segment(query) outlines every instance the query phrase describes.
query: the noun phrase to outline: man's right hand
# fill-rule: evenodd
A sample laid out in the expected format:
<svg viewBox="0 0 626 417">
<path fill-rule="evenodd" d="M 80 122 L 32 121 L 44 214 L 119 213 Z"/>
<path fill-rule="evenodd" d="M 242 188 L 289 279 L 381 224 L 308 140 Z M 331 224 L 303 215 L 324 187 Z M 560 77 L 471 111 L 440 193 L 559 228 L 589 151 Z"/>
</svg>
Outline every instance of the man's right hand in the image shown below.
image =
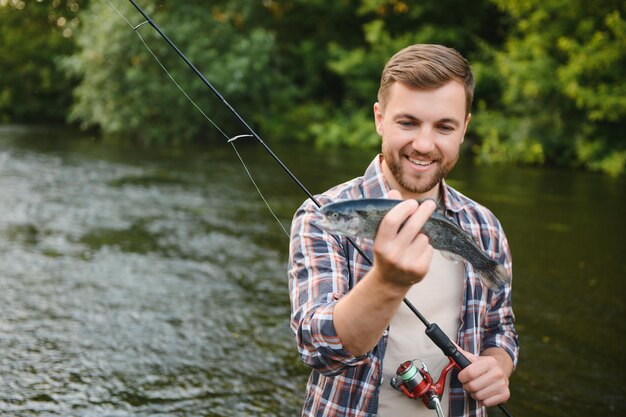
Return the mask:
<svg viewBox="0 0 626 417">
<path fill-rule="evenodd" d="M 374 347 L 389 324 L 407 292 L 412 285 L 422 280 L 428 271 L 433 253 L 433 249 L 426 236 L 420 233 L 422 227 L 435 210 L 436 204 L 429 200 L 420 205 L 414 200 L 407 200 L 394 207 L 383 219 L 374 242 L 374 264 L 372 268 L 354 288 L 337 302 L 333 312 L 333 317 L 335 328 L 344 348 L 355 356 L 359 356 L 368 352 Z M 391 191 L 388 197 L 401 199 L 400 192 Z"/>
<path fill-rule="evenodd" d="M 437 205 L 431 200 L 427 200 L 420 205 L 416 200 L 411 199 L 402 202 L 396 206 L 383 218 L 374 242 L 374 267 L 376 276 L 392 287 L 396 287 L 400 290 L 406 290 L 414 284 L 422 280 L 428 271 L 433 254 L 433 249 L 429 242 L 428 237 L 419 232 L 435 210 Z M 389 198 L 400 199 L 400 193 L 393 189 L 389 194 Z"/>
</svg>

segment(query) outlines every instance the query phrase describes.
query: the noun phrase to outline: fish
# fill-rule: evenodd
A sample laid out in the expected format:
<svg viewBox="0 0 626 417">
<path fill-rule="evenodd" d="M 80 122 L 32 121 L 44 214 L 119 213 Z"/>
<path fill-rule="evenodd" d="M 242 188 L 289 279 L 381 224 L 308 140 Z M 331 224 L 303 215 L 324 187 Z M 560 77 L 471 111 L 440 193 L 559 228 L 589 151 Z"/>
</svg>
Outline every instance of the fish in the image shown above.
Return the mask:
<svg viewBox="0 0 626 417">
<path fill-rule="evenodd" d="M 429 242 L 435 249 L 440 250 L 445 257 L 453 261 L 464 260 L 470 263 L 484 284 L 492 290 L 498 290 L 505 284 L 510 283 L 511 279 L 505 267 L 485 253 L 476 241 L 474 236 L 462 229 L 456 224 L 437 211 L 435 211 L 422 227 L 421 232 L 429 238 Z M 316 223 L 323 229 L 328 232 L 352 238 L 361 238 L 374 239 L 383 218 L 390 210 L 403 200 L 372 198 L 368 199 L 345 200 L 330 203 L 321 207 L 322 220 Z"/>
</svg>

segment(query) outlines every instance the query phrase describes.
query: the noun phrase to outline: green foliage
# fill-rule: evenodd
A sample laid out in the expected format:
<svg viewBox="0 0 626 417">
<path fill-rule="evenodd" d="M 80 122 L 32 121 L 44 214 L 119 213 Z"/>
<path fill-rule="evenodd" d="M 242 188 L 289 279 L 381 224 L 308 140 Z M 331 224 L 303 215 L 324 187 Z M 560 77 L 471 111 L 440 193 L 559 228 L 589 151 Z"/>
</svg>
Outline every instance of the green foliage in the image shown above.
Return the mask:
<svg viewBox="0 0 626 417">
<path fill-rule="evenodd" d="M 219 134 L 170 79 L 132 29 L 107 2 L 97 2 L 83 14 L 85 29 L 78 36 L 80 52 L 65 62 L 65 67 L 82 77 L 82 82 L 75 92 L 76 100 L 70 117 L 86 126 L 98 126 L 108 135 L 129 134 L 144 141 L 161 143 L 181 141 Z M 208 7 L 202 2 L 173 1 L 164 6 L 147 5 L 146 10 L 192 62 L 219 90 L 229 102 L 237 103 L 238 110 L 250 120 L 263 119 L 268 102 L 284 93 L 281 87 L 284 83 L 272 69 L 275 44 L 274 37 L 269 31 L 249 23 L 250 16 L 256 11 L 244 0 L 223 6 Z M 173 78 L 206 115 L 230 136 L 240 134 L 242 129 L 221 103 L 158 35 L 149 25 L 143 25 L 136 31 L 167 69 Z M 142 22 L 140 14 L 127 2 L 116 1 L 115 6 L 134 26 Z"/>
<path fill-rule="evenodd" d="M 495 10 L 483 2 L 478 2 L 472 7 L 473 19 L 462 19 L 458 16 L 469 6 L 464 2 L 455 0 L 439 1 L 423 1 L 418 4 L 396 0 L 362 0 L 356 12 L 362 23 L 358 30 L 362 37 L 356 42 L 346 43 L 340 35 L 326 44 L 327 57 L 325 67 L 341 80 L 338 87 L 343 93 L 335 102 L 334 109 L 326 120 L 311 123 L 308 130 L 318 145 L 336 145 L 376 149 L 381 144 L 373 128 L 373 117 L 372 106 L 376 99 L 381 70 L 389 57 L 402 48 L 415 43 L 440 43 L 454 47 L 466 54 L 477 52 L 481 33 L 495 43 L 500 38 L 491 31 L 498 25 L 494 23 Z M 447 13 L 451 9 L 461 12 L 457 14 Z"/>
<path fill-rule="evenodd" d="M 371 109 L 360 106 L 355 106 L 348 102 L 343 104 L 343 107 L 333 114 L 332 118 L 316 123 L 312 123 L 309 127 L 309 132 L 317 138 L 316 142 L 317 146 L 323 147 L 328 146 L 344 146 L 356 148 L 369 148 L 373 149 L 380 146 L 380 140 L 374 128 L 373 114 Z"/>
<path fill-rule="evenodd" d="M 78 13 L 88 2 L 82 0 L 0 0 L 0 122 L 63 122 L 71 102 L 71 90 L 76 83 L 55 65 L 56 58 L 74 53 L 75 48 L 73 37 L 80 24 Z"/>
<path fill-rule="evenodd" d="M 471 148 L 480 162 L 512 162 L 587 168 L 618 175 L 626 170 L 626 80 L 626 13 L 623 1 L 551 0 L 423 0 L 417 3 L 401 0 L 314 0 L 214 1 L 139 1 L 167 34 L 230 102 L 265 138 L 316 142 L 320 146 L 342 146 L 378 149 L 380 141 L 373 126 L 372 105 L 376 100 L 380 71 L 394 52 L 412 43 L 442 43 L 457 49 L 472 62 L 477 82 L 470 135 Z M 0 0 L 0 121 L 59 120 L 67 113 L 74 92 L 70 118 L 86 127 L 99 127 L 106 135 L 118 135 L 158 143 L 173 142 L 220 135 L 168 77 L 129 26 L 105 0 L 91 3 L 77 0 Z M 230 137 L 244 132 L 242 127 L 148 24 L 136 30 L 201 110 Z M 134 27 L 144 20 L 126 0 L 111 0 Z"/>
<path fill-rule="evenodd" d="M 621 16 L 619 11 L 608 12 L 604 19 L 604 26 L 599 29 L 595 28 L 590 24 L 585 27 L 580 36 L 576 37 L 568 36 L 563 36 L 558 39 L 558 48 L 566 53 L 567 59 L 564 65 L 560 67 L 557 74 L 567 96 L 575 101 L 577 108 L 586 109 L 588 120 L 615 122 L 626 115 L 626 82 L 624 82 L 624 73 L 615 69 L 626 69 L 626 16 Z"/>
<path fill-rule="evenodd" d="M 626 26 L 623 3 L 607 1 L 601 3 L 578 0 L 493 0 L 503 12 L 508 14 L 513 28 L 509 33 L 504 48 L 493 53 L 491 61 L 485 64 L 496 69 L 501 83 L 501 94 L 498 100 L 485 103 L 475 118 L 475 130 L 483 143 L 475 148 L 481 161 L 518 161 L 528 163 L 545 163 L 561 166 L 582 166 L 616 175 L 623 173 L 625 168 L 626 141 L 623 136 L 626 126 L 626 82 L 623 75 L 626 71 Z"/>
</svg>

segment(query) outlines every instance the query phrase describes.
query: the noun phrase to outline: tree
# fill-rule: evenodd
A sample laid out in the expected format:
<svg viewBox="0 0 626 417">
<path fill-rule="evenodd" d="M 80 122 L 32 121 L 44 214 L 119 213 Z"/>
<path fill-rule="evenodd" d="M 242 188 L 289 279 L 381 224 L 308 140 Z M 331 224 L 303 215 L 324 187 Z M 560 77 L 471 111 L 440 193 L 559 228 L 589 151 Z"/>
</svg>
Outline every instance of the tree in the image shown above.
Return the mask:
<svg viewBox="0 0 626 417">
<path fill-rule="evenodd" d="M 142 22 L 141 15 L 127 2 L 116 1 L 114 6 L 122 13 L 123 18 L 106 2 L 97 2 L 82 14 L 85 29 L 78 34 L 80 52 L 65 61 L 65 66 L 83 80 L 75 92 L 76 99 L 70 117 L 86 126 L 99 126 L 106 135 L 124 134 L 146 141 L 165 143 L 217 135 L 216 131 L 204 117 L 187 99 L 185 94 L 189 95 L 203 112 L 229 136 L 240 134 L 240 128 L 221 103 L 180 59 L 149 25 L 143 25 L 136 30 L 143 40 L 138 38 L 125 19 L 134 26 Z M 194 64 L 220 91 L 229 102 L 236 103 L 241 113 L 249 115 L 251 120 L 263 119 L 268 103 L 288 91 L 279 73 L 273 72 L 275 42 L 273 34 L 253 21 L 259 5 L 241 0 L 229 2 L 225 5 L 208 5 L 204 2 L 178 0 L 157 5 L 148 3 L 144 8 Z M 167 70 L 186 93 L 181 92 L 155 60 L 146 46 L 152 50 Z"/>
<path fill-rule="evenodd" d="M 581 0 L 492 0 L 510 18 L 512 27 L 503 49 L 494 51 L 490 64 L 491 78 L 501 80 L 501 97 L 491 102 L 481 102 L 475 128 L 482 141 L 476 148 L 480 161 L 515 161 L 562 166 L 580 166 L 617 175 L 623 172 L 626 165 L 626 142 L 623 137 L 626 126 L 626 81 L 623 76 L 626 72 L 626 23 L 624 19 L 624 3 L 617 1 L 592 2 Z"/>
<path fill-rule="evenodd" d="M 487 1 L 472 2 L 471 9 L 467 2 L 458 0 L 407 2 L 399 0 L 361 0 L 352 12 L 351 23 L 347 22 L 338 26 L 348 28 L 349 32 L 345 37 L 343 31 L 317 47 L 325 53 L 324 69 L 334 75 L 335 83 L 332 90 L 336 94 L 316 100 L 317 106 L 312 105 L 307 109 L 316 117 L 308 120 L 306 133 L 321 146 L 335 145 L 378 148 L 380 141 L 373 127 L 372 105 L 375 101 L 381 72 L 385 63 L 395 52 L 413 43 L 441 43 L 455 48 L 466 56 L 479 57 L 483 43 L 498 45 L 502 40 L 502 29 L 499 23 L 499 12 Z M 490 87 L 485 83 L 483 91 L 488 92 Z"/>
<path fill-rule="evenodd" d="M 81 0 L 1 0 L 0 5 L 0 100 L 0 122 L 64 122 L 71 102 L 71 91 L 76 81 L 66 75 L 56 64 L 56 58 L 72 54 L 75 49 L 74 36 L 80 24 L 78 13 L 88 2 Z"/>
</svg>

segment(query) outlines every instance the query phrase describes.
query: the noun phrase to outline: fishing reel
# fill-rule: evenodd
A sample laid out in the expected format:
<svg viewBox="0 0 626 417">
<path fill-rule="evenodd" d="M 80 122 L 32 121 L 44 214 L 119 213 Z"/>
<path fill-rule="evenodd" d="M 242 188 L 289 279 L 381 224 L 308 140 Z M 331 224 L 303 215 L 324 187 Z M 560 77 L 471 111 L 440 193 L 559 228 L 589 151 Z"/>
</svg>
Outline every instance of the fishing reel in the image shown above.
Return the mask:
<svg viewBox="0 0 626 417">
<path fill-rule="evenodd" d="M 408 397 L 414 399 L 420 399 L 428 409 L 436 410 L 438 416 L 443 417 L 443 411 L 441 407 L 441 397 L 443 394 L 447 375 L 452 368 L 456 367 L 460 369 L 458 365 L 450 358 L 449 364 L 443 369 L 437 382 L 434 382 L 425 364 L 420 360 L 421 367 L 417 366 L 413 363 L 417 360 L 403 362 L 398 368 L 395 376 L 391 379 L 390 383 L 393 388 L 401 392 Z"/>
</svg>

